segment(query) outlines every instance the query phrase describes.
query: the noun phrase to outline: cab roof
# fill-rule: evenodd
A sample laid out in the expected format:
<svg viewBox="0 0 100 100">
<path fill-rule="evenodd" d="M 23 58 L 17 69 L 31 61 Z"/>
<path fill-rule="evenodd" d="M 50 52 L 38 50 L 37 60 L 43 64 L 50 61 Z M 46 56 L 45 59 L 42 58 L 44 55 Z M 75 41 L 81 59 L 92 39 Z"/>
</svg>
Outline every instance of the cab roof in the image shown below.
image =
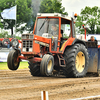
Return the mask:
<svg viewBox="0 0 100 100">
<path fill-rule="evenodd" d="M 39 13 L 38 12 L 37 17 L 60 17 L 71 21 L 71 17 L 69 17 L 66 15 L 65 15 L 58 13 Z"/>
</svg>

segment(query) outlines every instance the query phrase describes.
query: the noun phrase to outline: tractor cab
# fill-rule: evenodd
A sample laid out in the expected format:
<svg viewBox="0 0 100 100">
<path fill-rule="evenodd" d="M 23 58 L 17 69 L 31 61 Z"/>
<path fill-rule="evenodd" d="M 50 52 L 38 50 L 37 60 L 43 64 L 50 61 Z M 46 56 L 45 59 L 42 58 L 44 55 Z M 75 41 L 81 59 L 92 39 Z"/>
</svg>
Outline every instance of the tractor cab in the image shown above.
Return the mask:
<svg viewBox="0 0 100 100">
<path fill-rule="evenodd" d="M 75 35 L 74 31 L 73 33 L 74 27 L 73 23 L 74 25 L 72 18 L 65 15 L 64 15 L 57 13 L 39 13 L 37 17 L 35 26 L 33 31 L 34 37 L 35 42 L 36 43 L 42 46 L 47 45 L 45 46 L 50 48 L 48 48 L 49 50 L 49 52 L 54 53 L 61 53 L 64 48 L 64 46 L 62 46 L 66 40 L 70 37 L 74 37 Z M 39 40 L 36 38 L 40 38 Z M 35 44 L 33 44 L 35 45 L 37 44 Z M 34 49 L 35 51 L 35 48 Z"/>
<path fill-rule="evenodd" d="M 57 37 L 58 37 L 59 29 L 59 19 L 57 18 L 50 18 L 46 17 L 48 18 L 38 18 L 36 27 L 35 32 L 34 34 L 39 36 L 47 38 L 50 38 L 55 37 L 53 38 Z M 55 32 L 53 35 L 53 30 Z"/>
<path fill-rule="evenodd" d="M 59 18 L 53 18 L 47 17 L 45 18 L 39 18 L 37 19 L 37 23 L 34 34 L 41 37 L 48 39 L 52 39 L 52 44 L 51 42 L 52 46 L 52 49 L 50 50 L 55 51 L 57 50 L 57 45 L 59 34 Z"/>
</svg>

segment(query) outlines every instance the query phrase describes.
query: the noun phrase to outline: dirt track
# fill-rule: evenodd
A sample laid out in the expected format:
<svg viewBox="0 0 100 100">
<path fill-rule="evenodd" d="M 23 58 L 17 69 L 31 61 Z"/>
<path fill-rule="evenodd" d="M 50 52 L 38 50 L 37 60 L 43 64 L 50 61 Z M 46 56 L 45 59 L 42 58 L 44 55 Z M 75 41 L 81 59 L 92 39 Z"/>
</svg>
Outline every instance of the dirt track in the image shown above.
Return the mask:
<svg viewBox="0 0 100 100">
<path fill-rule="evenodd" d="M 73 78 L 55 77 L 32 77 L 29 72 L 28 69 L 24 69 L 26 70 L 9 71 L 11 70 L 1 70 L 0 73 L 0 100 L 41 100 L 41 91 L 46 90 L 44 91 L 48 91 L 49 96 L 49 100 L 64 100 L 77 98 L 91 96 L 100 95 L 100 77 L 93 77 L 77 78 Z M 93 99 L 91 100 L 96 100 L 94 99 Z"/>
</svg>

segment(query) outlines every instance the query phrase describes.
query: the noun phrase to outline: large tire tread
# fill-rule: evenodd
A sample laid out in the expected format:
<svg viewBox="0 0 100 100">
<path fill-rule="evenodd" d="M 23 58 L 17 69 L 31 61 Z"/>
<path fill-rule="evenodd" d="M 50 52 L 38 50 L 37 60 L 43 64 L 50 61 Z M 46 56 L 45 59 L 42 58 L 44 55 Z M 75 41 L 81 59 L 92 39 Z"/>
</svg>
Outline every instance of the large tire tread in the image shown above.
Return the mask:
<svg viewBox="0 0 100 100">
<path fill-rule="evenodd" d="M 7 64 L 9 69 L 12 70 L 17 70 L 19 66 L 20 62 L 20 60 L 16 66 L 14 63 L 14 57 L 16 57 L 17 60 L 17 57 L 16 56 L 18 56 L 17 52 L 15 50 L 11 50 L 13 51 L 10 51 L 9 55 L 8 53 Z"/>
<path fill-rule="evenodd" d="M 40 69 L 40 65 L 39 67 L 37 63 L 34 63 L 28 62 L 29 64 L 29 69 L 31 70 L 29 70 L 32 76 L 41 76 Z"/>
<path fill-rule="evenodd" d="M 65 76 L 70 78 L 71 77 L 84 77 L 86 74 L 88 68 L 88 64 L 89 62 L 88 61 L 89 57 L 88 59 L 88 54 L 87 50 L 83 44 L 74 44 L 74 45 L 68 48 L 66 48 L 64 55 L 65 60 L 66 64 L 66 66 L 67 67 L 63 68 L 63 73 L 64 71 Z M 84 52 L 86 61 L 85 66 L 86 66 L 83 71 L 82 73 L 77 72 L 75 65 L 75 61 L 77 52 L 79 51 L 82 50 Z"/>
</svg>

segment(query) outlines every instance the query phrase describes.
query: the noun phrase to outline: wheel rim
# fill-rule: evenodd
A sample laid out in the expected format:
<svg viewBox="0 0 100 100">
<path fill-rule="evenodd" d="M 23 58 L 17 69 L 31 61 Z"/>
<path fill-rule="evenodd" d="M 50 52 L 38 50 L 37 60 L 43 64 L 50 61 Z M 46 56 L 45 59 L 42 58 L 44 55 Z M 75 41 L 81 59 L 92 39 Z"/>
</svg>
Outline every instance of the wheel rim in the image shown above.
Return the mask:
<svg viewBox="0 0 100 100">
<path fill-rule="evenodd" d="M 7 41 L 6 41 L 4 43 L 7 47 Z"/>
<path fill-rule="evenodd" d="M 47 67 L 47 71 L 50 72 L 52 68 L 52 60 L 50 60 Z"/>
<path fill-rule="evenodd" d="M 76 60 L 75 63 L 77 71 L 80 73 L 84 70 L 85 66 L 85 56 L 83 52 L 78 52 L 76 56 Z"/>
<path fill-rule="evenodd" d="M 16 41 L 14 41 L 13 44 L 13 46 L 17 46 L 18 42 Z"/>
</svg>

